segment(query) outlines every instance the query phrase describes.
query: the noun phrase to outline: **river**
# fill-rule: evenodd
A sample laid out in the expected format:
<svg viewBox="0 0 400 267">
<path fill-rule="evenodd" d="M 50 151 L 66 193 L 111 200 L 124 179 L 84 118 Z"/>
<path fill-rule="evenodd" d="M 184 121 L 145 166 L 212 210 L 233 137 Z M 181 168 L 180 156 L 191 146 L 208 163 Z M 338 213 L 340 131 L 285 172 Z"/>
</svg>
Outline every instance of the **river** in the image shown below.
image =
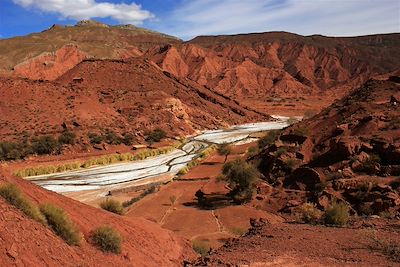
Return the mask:
<svg viewBox="0 0 400 267">
<path fill-rule="evenodd" d="M 29 179 L 34 183 L 49 190 L 65 194 L 69 192 L 96 191 L 107 192 L 111 190 L 119 189 L 130 186 L 135 181 L 149 182 L 153 181 L 155 177 L 166 176 L 173 177 L 189 162 L 200 155 L 202 151 L 213 144 L 231 143 L 233 146 L 256 140 L 249 136 L 254 133 L 277 129 L 281 129 L 288 126 L 288 117 L 274 116 L 278 121 L 245 124 L 235 126 L 225 129 L 204 131 L 197 135 L 188 138 L 188 142 L 180 148 L 174 150 L 170 153 L 149 158 L 144 160 L 127 162 L 81 170 L 62 173 L 39 176 Z"/>
</svg>

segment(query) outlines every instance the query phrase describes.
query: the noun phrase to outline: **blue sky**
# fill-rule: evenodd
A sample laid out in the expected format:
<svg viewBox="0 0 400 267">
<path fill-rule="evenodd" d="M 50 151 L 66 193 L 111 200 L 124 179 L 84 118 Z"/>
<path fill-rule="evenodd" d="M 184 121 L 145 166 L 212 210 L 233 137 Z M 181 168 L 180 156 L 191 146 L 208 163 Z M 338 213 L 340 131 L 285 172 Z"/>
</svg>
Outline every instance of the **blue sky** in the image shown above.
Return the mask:
<svg viewBox="0 0 400 267">
<path fill-rule="evenodd" d="M 69 25 L 74 24 L 79 20 L 92 18 L 110 24 L 133 24 L 170 34 L 186 40 L 199 35 L 208 35 L 274 31 L 288 31 L 304 35 L 319 34 L 331 36 L 350 36 L 380 33 L 400 32 L 400 0 L 394 0 L 133 0 L 0 0 L 0 38 L 7 38 L 41 31 L 56 23 Z"/>
</svg>

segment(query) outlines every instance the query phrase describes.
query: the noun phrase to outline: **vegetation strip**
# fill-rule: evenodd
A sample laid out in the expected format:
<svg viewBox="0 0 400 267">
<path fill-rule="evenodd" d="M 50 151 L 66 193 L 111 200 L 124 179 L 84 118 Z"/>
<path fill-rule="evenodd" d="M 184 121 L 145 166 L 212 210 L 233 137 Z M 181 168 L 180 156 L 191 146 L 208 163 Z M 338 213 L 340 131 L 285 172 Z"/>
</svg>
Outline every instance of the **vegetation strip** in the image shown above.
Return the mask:
<svg viewBox="0 0 400 267">
<path fill-rule="evenodd" d="M 23 178 L 27 177 L 52 174 L 82 169 L 85 169 L 96 166 L 103 166 L 115 163 L 142 160 L 146 159 L 150 157 L 157 156 L 162 154 L 166 154 L 171 152 L 182 145 L 182 142 L 176 142 L 174 145 L 163 148 L 153 149 L 147 149 L 138 153 L 134 155 L 130 153 L 118 154 L 107 155 L 96 158 L 92 158 L 85 161 L 81 163 L 79 162 L 68 163 L 66 164 L 54 166 L 43 166 L 28 168 L 16 171 L 14 174 L 19 177 Z"/>
</svg>

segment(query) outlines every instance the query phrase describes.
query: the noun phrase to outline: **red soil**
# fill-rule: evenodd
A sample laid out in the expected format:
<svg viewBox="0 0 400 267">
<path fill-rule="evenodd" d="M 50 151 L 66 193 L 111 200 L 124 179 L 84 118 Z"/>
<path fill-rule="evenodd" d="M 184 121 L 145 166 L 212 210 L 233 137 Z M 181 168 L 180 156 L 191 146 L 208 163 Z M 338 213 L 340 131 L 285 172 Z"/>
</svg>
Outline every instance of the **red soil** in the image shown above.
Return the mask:
<svg viewBox="0 0 400 267">
<path fill-rule="evenodd" d="M 369 223 L 375 229 L 355 228 L 338 228 L 293 224 L 268 224 L 264 226 L 254 228 L 244 237 L 230 242 L 204 259 L 199 260 L 195 266 L 283 266 L 287 267 L 302 266 L 311 266 L 315 267 L 330 266 L 399 266 L 396 262 L 389 259 L 374 244 L 374 239 L 384 242 L 392 242 L 393 246 L 400 243 L 400 237 L 398 230 L 400 226 L 398 221 L 394 222 L 386 221 L 381 219 Z"/>
<path fill-rule="evenodd" d="M 64 209 L 84 235 L 84 240 L 80 247 L 70 247 L 47 228 L 21 215 L 21 213 L 1 200 L 0 205 L 2 215 L 0 219 L 1 227 L 0 236 L 2 240 L 0 248 L 4 253 L 0 260 L 0 265 L 5 266 L 13 264 L 35 266 L 51 265 L 82 266 L 177 266 L 182 264 L 184 257 L 190 257 L 192 253 L 189 247 L 182 241 L 167 230 L 163 230 L 150 221 L 119 216 L 83 204 L 66 197 L 45 190 L 25 181 L 2 174 L 1 181 L 15 183 L 22 189 L 27 196 L 37 203 L 52 203 Z M 122 255 L 114 255 L 102 253 L 87 242 L 91 230 L 102 225 L 108 225 L 120 232 L 123 237 Z"/>
</svg>

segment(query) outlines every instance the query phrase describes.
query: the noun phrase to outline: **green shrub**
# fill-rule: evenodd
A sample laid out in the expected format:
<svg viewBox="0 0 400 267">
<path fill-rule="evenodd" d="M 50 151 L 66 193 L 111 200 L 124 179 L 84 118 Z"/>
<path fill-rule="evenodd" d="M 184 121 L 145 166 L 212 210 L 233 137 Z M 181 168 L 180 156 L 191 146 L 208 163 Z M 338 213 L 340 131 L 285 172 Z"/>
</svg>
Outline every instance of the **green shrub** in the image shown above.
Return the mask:
<svg viewBox="0 0 400 267">
<path fill-rule="evenodd" d="M 74 145 L 75 143 L 76 135 L 72 132 L 68 131 L 64 131 L 58 138 L 58 142 L 61 144 L 63 144 Z"/>
<path fill-rule="evenodd" d="M 209 251 L 210 251 L 210 246 L 209 242 L 202 240 L 196 240 L 192 242 L 192 247 L 195 252 L 199 254 L 203 257 L 207 256 Z"/>
<path fill-rule="evenodd" d="M 90 142 L 92 145 L 97 144 L 99 144 L 103 142 L 104 138 L 102 135 L 99 135 L 95 133 L 89 133 L 88 135 Z"/>
<path fill-rule="evenodd" d="M 146 140 L 147 142 L 151 143 L 160 142 L 164 137 L 165 139 L 166 135 L 165 131 L 159 128 L 157 128 L 152 131 L 153 132 L 147 133 Z"/>
<path fill-rule="evenodd" d="M 125 208 L 131 206 L 131 205 L 145 197 L 146 195 L 151 194 L 157 191 L 158 190 L 158 186 L 153 185 L 151 186 L 143 192 L 137 197 L 135 197 L 129 200 L 122 203 L 122 206 Z"/>
<path fill-rule="evenodd" d="M 345 203 L 339 202 L 335 202 L 334 200 L 329 206 L 326 211 L 325 216 L 325 222 L 326 224 L 335 225 L 340 225 L 338 226 L 346 225 L 350 217 L 349 208 Z"/>
<path fill-rule="evenodd" d="M 60 143 L 54 137 L 50 135 L 45 135 L 47 136 L 43 136 L 32 139 L 32 151 L 35 153 L 39 155 L 51 154 L 56 152 L 59 153 L 60 151 Z"/>
<path fill-rule="evenodd" d="M 291 158 L 287 159 L 284 162 L 285 166 L 290 170 L 292 170 L 296 167 L 299 162 L 299 160 Z"/>
<path fill-rule="evenodd" d="M 258 147 L 250 147 L 249 149 L 248 147 L 247 153 L 248 151 L 248 156 L 253 156 L 257 154 L 258 152 Z"/>
<path fill-rule="evenodd" d="M 114 145 L 118 145 L 122 143 L 123 139 L 114 132 L 115 131 L 110 130 L 106 132 L 105 136 L 105 140 L 107 144 Z"/>
<path fill-rule="evenodd" d="M 303 222 L 305 223 L 314 224 L 318 224 L 321 220 L 323 213 L 323 212 L 318 209 L 315 204 L 306 202 L 298 207 L 296 212 L 299 217 L 298 219 Z"/>
<path fill-rule="evenodd" d="M 130 146 L 134 143 L 135 139 L 135 136 L 133 134 L 129 133 L 124 133 L 122 141 L 122 143 L 128 146 Z"/>
<path fill-rule="evenodd" d="M 275 153 L 276 156 L 279 157 L 282 155 L 286 154 L 288 152 L 288 148 L 286 147 L 279 147 Z"/>
<path fill-rule="evenodd" d="M 25 197 L 17 186 L 13 184 L 5 184 L 7 185 L 2 185 L 0 188 L 0 196 L 5 199 L 8 203 L 14 206 L 18 209 L 22 211 L 24 214 L 33 219 L 43 224 L 46 224 L 46 221 L 44 217 L 40 212 L 38 208 L 34 205 Z"/>
<path fill-rule="evenodd" d="M 360 171 L 368 174 L 376 172 L 375 171 L 375 167 L 381 163 L 381 157 L 380 159 L 379 155 L 373 154 L 371 154 L 368 159 L 365 160 L 361 162 L 361 166 L 359 170 Z"/>
<path fill-rule="evenodd" d="M 101 226 L 103 227 L 96 228 L 93 232 L 91 236 L 91 241 L 92 239 L 93 244 L 103 251 L 105 252 L 109 252 L 117 254 L 121 253 L 121 246 L 122 240 L 121 236 L 117 231 L 110 227 L 106 226 Z"/>
<path fill-rule="evenodd" d="M 261 149 L 265 147 L 266 146 L 273 144 L 276 140 L 278 136 L 280 131 L 276 130 L 271 130 L 273 131 L 270 131 L 264 136 L 260 139 L 258 141 L 258 147 Z"/>
<path fill-rule="evenodd" d="M 115 200 L 109 198 L 100 203 L 100 207 L 103 209 L 116 214 L 123 215 L 124 213 L 124 209 L 121 203 Z"/>
<path fill-rule="evenodd" d="M 70 245 L 79 245 L 82 238 L 79 231 L 72 222 L 69 217 L 63 209 L 52 204 L 45 204 L 40 206 L 40 210 L 43 214 L 52 230 L 63 239 Z"/>
<path fill-rule="evenodd" d="M 3 142 L 2 142 L 0 142 L 0 160 L 12 160 L 21 159 L 28 155 L 30 152 L 30 146 L 26 143 Z"/>
<path fill-rule="evenodd" d="M 218 154 L 224 156 L 225 156 L 224 163 L 227 161 L 227 157 L 231 154 L 232 150 L 231 146 L 229 144 L 225 143 L 218 145 Z"/>
<path fill-rule="evenodd" d="M 252 165 L 248 163 L 242 159 L 238 159 L 224 164 L 222 172 L 222 179 L 228 181 L 232 189 L 229 194 L 233 200 L 240 203 L 251 199 L 253 186 L 258 174 L 257 169 Z"/>
<path fill-rule="evenodd" d="M 309 134 L 309 129 L 308 129 L 304 127 L 298 127 L 294 129 L 293 132 L 294 134 L 307 137 Z"/>
</svg>

